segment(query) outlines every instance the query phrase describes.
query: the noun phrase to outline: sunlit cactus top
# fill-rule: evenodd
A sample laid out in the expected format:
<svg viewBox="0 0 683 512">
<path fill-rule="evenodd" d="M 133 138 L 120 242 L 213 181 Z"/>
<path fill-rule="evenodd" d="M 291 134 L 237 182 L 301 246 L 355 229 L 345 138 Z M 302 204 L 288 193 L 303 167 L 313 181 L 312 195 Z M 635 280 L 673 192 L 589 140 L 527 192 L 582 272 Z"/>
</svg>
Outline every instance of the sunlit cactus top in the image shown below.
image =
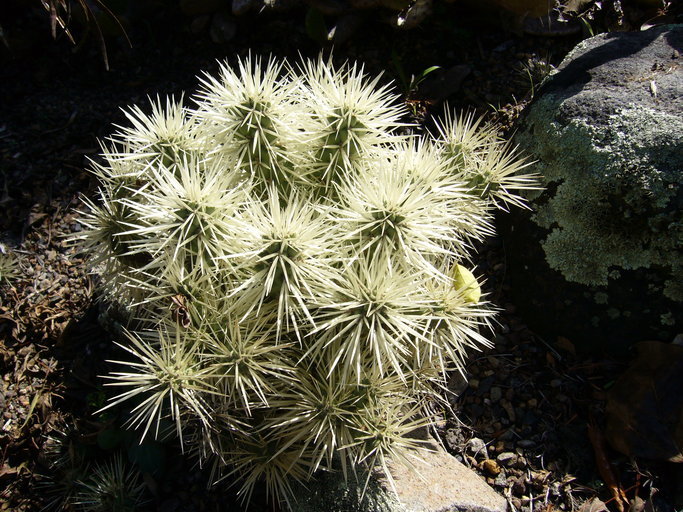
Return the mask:
<svg viewBox="0 0 683 512">
<path fill-rule="evenodd" d="M 457 119 L 448 114 L 431 136 L 412 135 L 399 97 L 353 64 L 335 68 L 328 60 L 305 61 L 297 66 L 249 57 L 234 65 L 221 64 L 218 76 L 204 76 L 192 108 L 172 99 L 153 101 L 150 114 L 135 106 L 127 112 L 128 123 L 103 144 L 104 151 L 94 170 L 101 183 L 98 201 L 86 199 L 86 230 L 79 235 L 99 276 L 104 298 L 129 310 L 132 321 L 124 348 L 131 357 L 106 378 L 121 391 L 109 405 L 130 404 L 130 424 L 146 435 L 159 435 L 164 418 L 171 419 L 183 447 L 238 485 L 246 500 L 260 481 L 277 500 L 292 501 L 292 480 L 308 480 L 317 470 L 387 467 L 387 458 L 400 462 L 420 443 L 408 436 L 415 427 L 431 423 L 431 412 L 447 403 L 439 393 L 450 370 L 462 370 L 467 351 L 489 344 L 479 329 L 491 316 L 468 262 L 473 243 L 492 233 L 492 209 L 524 203 L 517 191 L 535 186 L 535 177 L 518 173 L 525 167 L 492 129 L 469 116 Z"/>
</svg>

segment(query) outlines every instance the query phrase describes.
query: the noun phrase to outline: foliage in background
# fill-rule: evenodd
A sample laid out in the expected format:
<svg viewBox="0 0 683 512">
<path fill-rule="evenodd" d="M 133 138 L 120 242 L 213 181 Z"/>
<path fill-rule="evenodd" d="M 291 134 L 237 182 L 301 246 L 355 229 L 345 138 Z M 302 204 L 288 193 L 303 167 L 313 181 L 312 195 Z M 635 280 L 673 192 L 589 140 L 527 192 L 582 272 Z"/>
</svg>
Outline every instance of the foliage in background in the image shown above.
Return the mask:
<svg viewBox="0 0 683 512">
<path fill-rule="evenodd" d="M 302 62 L 297 67 L 250 57 L 234 67 L 221 65 L 219 77 L 204 76 L 193 109 L 172 98 L 154 101 L 149 114 L 136 107 L 127 112 L 129 124 L 103 143 L 103 161 L 93 168 L 100 181 L 99 202 L 87 199 L 86 230 L 77 236 L 91 255 L 106 299 L 128 310 L 131 321 L 121 346 L 129 354 L 106 379 L 119 391 L 108 407 L 126 403 L 130 409 L 129 423 L 147 437 L 176 436 L 183 449 L 214 470 L 215 479 L 239 480 L 242 498 L 248 500 L 256 482 L 263 481 L 270 496 L 289 503 L 293 498 L 292 481 L 307 481 L 318 470 L 341 469 L 346 478 L 359 467 L 387 469 L 388 459 L 409 465 L 420 442 L 409 435 L 418 427 L 429 425 L 434 411 L 448 406 L 442 392 L 448 371 L 462 369 L 467 352 L 490 343 L 477 330 L 492 317 L 468 262 L 473 243 L 492 233 L 493 210 L 524 203 L 516 192 L 537 186 L 534 176 L 519 173 L 526 166 L 491 128 L 468 116 L 457 118 L 447 115 L 433 136 L 412 136 L 402 120 L 406 113 L 395 94 L 353 64 L 337 69 L 323 59 Z"/>
</svg>

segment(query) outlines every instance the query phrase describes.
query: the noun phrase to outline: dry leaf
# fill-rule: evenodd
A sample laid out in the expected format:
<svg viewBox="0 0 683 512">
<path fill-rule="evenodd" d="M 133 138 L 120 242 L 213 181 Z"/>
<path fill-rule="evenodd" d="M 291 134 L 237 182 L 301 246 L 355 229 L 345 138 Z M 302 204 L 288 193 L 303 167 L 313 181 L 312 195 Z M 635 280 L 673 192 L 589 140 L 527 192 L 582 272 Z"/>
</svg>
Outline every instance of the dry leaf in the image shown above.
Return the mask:
<svg viewBox="0 0 683 512">
<path fill-rule="evenodd" d="M 588 500 L 580 507 L 578 512 L 609 512 L 609 511 L 605 503 L 595 496 L 594 498 Z"/>
</svg>

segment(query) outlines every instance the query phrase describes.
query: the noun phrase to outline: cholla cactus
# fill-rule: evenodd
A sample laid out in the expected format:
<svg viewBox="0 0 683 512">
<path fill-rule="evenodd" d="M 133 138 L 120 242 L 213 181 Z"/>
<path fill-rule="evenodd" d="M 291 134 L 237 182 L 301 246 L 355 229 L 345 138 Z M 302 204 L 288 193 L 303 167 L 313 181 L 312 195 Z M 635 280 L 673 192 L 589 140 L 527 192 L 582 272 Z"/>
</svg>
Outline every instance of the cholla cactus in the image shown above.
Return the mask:
<svg viewBox="0 0 683 512">
<path fill-rule="evenodd" d="M 492 315 L 469 268 L 468 254 L 473 242 L 491 233 L 492 210 L 499 205 L 524 203 L 515 191 L 535 186 L 534 176 L 517 174 L 524 167 L 488 126 L 479 131 L 477 120 L 446 118 L 434 137 L 399 135 L 405 113 L 396 96 L 365 76 L 361 67 L 351 64 L 338 69 L 321 59 L 294 67 L 249 57 L 235 68 L 222 64 L 218 78 L 205 76 L 193 110 L 172 101 L 153 103 L 151 116 L 134 107 L 128 116 L 133 126 L 122 128 L 104 146 L 103 161 L 94 170 L 101 180 L 100 205 L 90 200 L 82 239 L 100 273 L 104 296 L 128 308 L 134 321 L 125 348 L 133 361 L 118 361 L 119 370 L 109 375 L 110 384 L 125 389 L 110 404 L 130 403 L 132 425 L 147 435 L 159 435 L 161 419 L 171 418 L 182 446 L 215 468 L 217 478 L 235 477 L 246 500 L 260 479 L 277 500 L 292 500 L 292 480 L 307 481 L 317 470 L 386 467 L 387 458 L 405 462 L 420 442 L 410 437 L 411 430 L 430 423 L 430 410 L 447 403 L 436 390 L 445 387 L 446 371 L 462 369 L 468 351 L 490 344 L 478 331 Z"/>
</svg>

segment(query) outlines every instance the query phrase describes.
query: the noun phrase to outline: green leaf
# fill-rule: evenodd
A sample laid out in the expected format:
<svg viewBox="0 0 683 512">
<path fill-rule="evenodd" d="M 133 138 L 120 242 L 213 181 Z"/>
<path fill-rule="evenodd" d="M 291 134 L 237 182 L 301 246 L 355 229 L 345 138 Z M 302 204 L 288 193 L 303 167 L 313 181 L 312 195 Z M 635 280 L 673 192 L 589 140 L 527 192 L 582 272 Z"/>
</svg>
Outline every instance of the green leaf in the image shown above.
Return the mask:
<svg viewBox="0 0 683 512">
<path fill-rule="evenodd" d="M 409 88 L 410 92 L 414 92 L 417 88 L 426 78 L 429 74 L 441 68 L 441 66 L 436 65 L 425 69 L 418 75 L 412 77 Z"/>
<path fill-rule="evenodd" d="M 420 80 L 422 80 L 429 74 L 436 70 L 441 69 L 441 66 L 436 65 L 428 68 L 427 68 L 420 73 L 417 78 Z"/>
</svg>

